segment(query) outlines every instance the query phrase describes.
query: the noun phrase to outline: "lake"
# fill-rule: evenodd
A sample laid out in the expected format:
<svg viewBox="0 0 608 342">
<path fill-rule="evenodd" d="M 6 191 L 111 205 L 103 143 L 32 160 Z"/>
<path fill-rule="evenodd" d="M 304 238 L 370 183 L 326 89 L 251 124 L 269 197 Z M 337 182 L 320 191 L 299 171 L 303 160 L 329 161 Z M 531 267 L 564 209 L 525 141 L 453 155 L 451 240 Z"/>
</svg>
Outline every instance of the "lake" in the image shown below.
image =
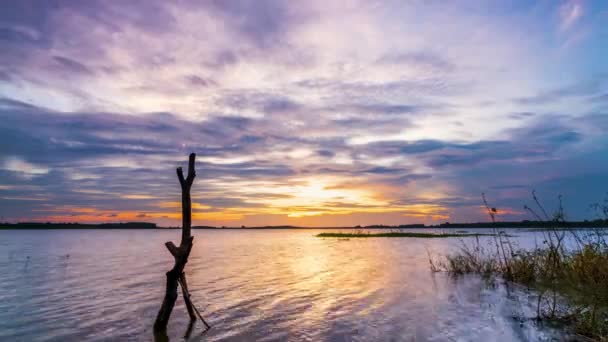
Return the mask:
<svg viewBox="0 0 608 342">
<path fill-rule="evenodd" d="M 471 238 L 424 239 L 420 238 L 376 238 L 341 240 L 314 237 L 321 229 L 290 229 L 286 230 L 193 230 L 194 246 L 186 271 L 193 301 L 213 328 L 201 337 L 202 324 L 197 324 L 190 340 L 221 341 L 537 341 L 550 340 L 555 332 L 537 327 L 533 321 L 513 318 L 533 316 L 533 297 L 522 290 L 508 291 L 502 286 L 490 286 L 475 276 L 455 278 L 430 271 L 428 255 L 439 256 L 454 251 Z M 173 260 L 163 243 L 172 240 L 179 244 L 180 230 L 0 230 L 0 341 L 148 341 L 153 339 L 152 326 L 164 294 L 165 274 L 173 265 Z M 188 316 L 180 294 L 170 322 L 168 334 L 172 341 L 181 341 L 188 324 Z M 513 229 L 514 239 L 524 246 L 531 246 L 541 238 L 538 234 Z M 490 238 L 484 236 L 482 243 L 490 243 Z"/>
</svg>

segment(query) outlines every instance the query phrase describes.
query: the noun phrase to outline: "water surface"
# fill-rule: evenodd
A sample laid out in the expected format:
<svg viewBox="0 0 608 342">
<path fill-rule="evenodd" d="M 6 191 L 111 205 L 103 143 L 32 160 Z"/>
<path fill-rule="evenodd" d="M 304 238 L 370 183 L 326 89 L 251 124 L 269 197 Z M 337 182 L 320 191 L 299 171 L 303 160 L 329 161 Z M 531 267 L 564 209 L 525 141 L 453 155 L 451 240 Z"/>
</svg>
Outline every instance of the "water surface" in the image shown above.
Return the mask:
<svg viewBox="0 0 608 342">
<path fill-rule="evenodd" d="M 201 337 L 202 324 L 196 326 L 190 340 L 225 341 L 529 341 L 548 340 L 552 334 L 527 321 L 520 321 L 512 317 L 529 314 L 525 295 L 509 296 L 503 286 L 489 287 L 477 277 L 452 278 L 444 274 L 430 272 L 428 255 L 446 254 L 462 245 L 461 239 L 376 238 L 343 240 L 316 238 L 317 230 L 194 230 L 194 247 L 186 270 L 193 299 L 213 328 Z M 174 230 L 7 230 L 0 233 L 0 341 L 147 341 L 153 339 L 151 327 L 164 295 L 165 273 L 172 267 L 173 259 L 164 246 L 164 241 L 180 239 L 180 231 Z M 180 341 L 187 327 L 188 316 L 180 296 L 171 319 L 168 333 L 172 341 Z M 517 238 L 522 244 L 534 244 L 534 234 L 518 231 Z"/>
</svg>

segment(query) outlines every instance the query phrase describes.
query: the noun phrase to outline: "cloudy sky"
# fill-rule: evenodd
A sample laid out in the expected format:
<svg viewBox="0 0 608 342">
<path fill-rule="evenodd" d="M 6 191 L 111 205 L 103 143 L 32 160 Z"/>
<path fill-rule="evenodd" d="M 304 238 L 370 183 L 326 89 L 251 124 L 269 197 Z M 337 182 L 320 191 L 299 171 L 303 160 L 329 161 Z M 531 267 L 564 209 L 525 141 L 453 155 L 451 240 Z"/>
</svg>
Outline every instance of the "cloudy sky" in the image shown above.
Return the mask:
<svg viewBox="0 0 608 342">
<path fill-rule="evenodd" d="M 532 203 L 530 193 L 534 188 L 549 210 L 556 208 L 560 193 L 570 219 L 594 218 L 590 204 L 603 200 L 608 190 L 608 33 L 608 2 L 598 0 L 408 1 L 285 1 L 275 0 L 177 1 L 23 1 L 2 1 L 0 19 L 0 221 L 108 222 L 113 221 L 150 221 L 166 225 L 179 223 L 180 191 L 174 168 L 186 163 L 188 153 L 197 152 L 197 173 L 193 189 L 194 223 L 220 226 L 289 224 L 314 226 L 454 222 L 488 220 L 482 208 L 481 192 L 499 209 L 500 220 L 530 219 L 522 205 Z"/>
</svg>

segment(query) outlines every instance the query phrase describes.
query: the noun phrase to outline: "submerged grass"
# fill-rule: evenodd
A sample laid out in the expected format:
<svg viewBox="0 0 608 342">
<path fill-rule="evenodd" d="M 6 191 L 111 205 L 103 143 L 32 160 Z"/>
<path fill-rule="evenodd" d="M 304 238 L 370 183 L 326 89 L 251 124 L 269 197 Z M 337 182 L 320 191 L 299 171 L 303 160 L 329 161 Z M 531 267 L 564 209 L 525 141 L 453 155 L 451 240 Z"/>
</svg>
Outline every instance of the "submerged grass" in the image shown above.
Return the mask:
<svg viewBox="0 0 608 342">
<path fill-rule="evenodd" d="M 443 269 L 455 275 L 470 273 L 476 273 L 485 277 L 498 276 L 505 280 L 523 285 L 536 291 L 538 296 L 537 319 L 549 322 L 569 325 L 577 334 L 603 341 L 608 341 L 608 249 L 604 244 L 588 243 L 574 250 L 567 250 L 551 246 L 537 248 L 531 251 L 517 251 L 506 259 L 506 264 L 495 254 L 476 253 L 474 249 L 463 248 L 461 252 L 447 257 L 447 262 L 441 266 L 432 265 L 433 269 Z"/>
<path fill-rule="evenodd" d="M 316 235 L 317 237 L 328 238 L 362 238 L 385 237 L 391 238 L 394 237 L 425 238 L 439 238 L 462 237 L 475 237 L 489 234 L 456 233 L 432 233 L 410 232 L 389 232 L 375 233 L 365 232 L 345 233 L 341 233 L 329 232 L 327 233 L 321 233 Z"/>
<path fill-rule="evenodd" d="M 437 263 L 431 260 L 431 270 L 436 271 L 446 271 L 454 275 L 474 273 L 487 277 L 499 277 L 507 281 L 523 285 L 535 291 L 537 295 L 537 320 L 550 323 L 567 325 L 577 334 L 599 341 L 608 341 L 608 244 L 605 237 L 605 230 L 599 229 L 590 231 L 555 229 L 544 231 L 542 245 L 530 250 L 515 249 L 510 240 L 499 232 L 495 238 L 496 246 L 483 247 L 478 240 L 473 245 L 463 245 L 458 253 L 447 256 L 444 262 Z M 553 218 L 556 222 L 564 217 L 561 209 Z M 534 200 L 546 216 L 545 212 L 533 192 Z M 571 238 L 569 245 L 565 242 L 566 237 Z"/>
</svg>

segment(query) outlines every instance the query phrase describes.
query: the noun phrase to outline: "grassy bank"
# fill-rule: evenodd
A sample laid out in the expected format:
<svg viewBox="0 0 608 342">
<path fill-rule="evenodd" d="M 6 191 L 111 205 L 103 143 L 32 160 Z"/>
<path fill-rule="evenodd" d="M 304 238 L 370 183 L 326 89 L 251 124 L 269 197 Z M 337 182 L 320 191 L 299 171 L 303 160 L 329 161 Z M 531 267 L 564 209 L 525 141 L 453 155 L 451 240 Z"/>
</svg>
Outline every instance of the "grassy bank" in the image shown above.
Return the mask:
<svg viewBox="0 0 608 342">
<path fill-rule="evenodd" d="M 398 238 L 439 238 L 462 237 L 476 237 L 488 234 L 484 234 L 458 233 L 432 233 L 410 232 L 389 232 L 375 233 L 365 232 L 343 233 L 327 232 L 329 233 L 321 233 L 316 235 L 317 237 L 328 238 L 373 238 L 377 237 Z"/>
<path fill-rule="evenodd" d="M 443 269 L 455 275 L 470 273 L 477 273 L 486 277 L 499 276 L 503 279 L 523 285 L 536 291 L 538 296 L 537 309 L 537 319 L 570 326 L 576 333 L 602 341 L 608 341 L 608 249 L 604 243 L 586 243 L 572 250 L 567 250 L 554 245 L 523 251 L 515 251 L 505 259 L 497 253 L 486 254 L 480 251 L 479 247 L 463 248 L 461 252 L 447 257 L 445 265 L 433 265 L 433 269 Z"/>
<path fill-rule="evenodd" d="M 463 245 L 459 252 L 446 257 L 444 261 L 438 263 L 431 260 L 431 268 L 435 271 L 446 271 L 455 276 L 468 273 L 476 273 L 488 278 L 493 277 L 525 286 L 535 291 L 537 298 L 536 317 L 538 321 L 567 326 L 575 333 L 599 341 L 608 341 L 608 244 L 606 238 L 606 230 L 596 229 L 586 231 L 561 229 L 542 230 L 543 238 L 535 248 L 526 250 L 515 248 L 509 237 L 498 232 L 489 246 L 483 246 L 478 242 L 468 245 Z M 560 210 L 553 216 L 557 223 L 565 217 L 560 205 Z M 535 201 L 545 216 L 545 212 L 533 193 Z M 535 212 L 526 207 L 537 216 Z"/>
</svg>

